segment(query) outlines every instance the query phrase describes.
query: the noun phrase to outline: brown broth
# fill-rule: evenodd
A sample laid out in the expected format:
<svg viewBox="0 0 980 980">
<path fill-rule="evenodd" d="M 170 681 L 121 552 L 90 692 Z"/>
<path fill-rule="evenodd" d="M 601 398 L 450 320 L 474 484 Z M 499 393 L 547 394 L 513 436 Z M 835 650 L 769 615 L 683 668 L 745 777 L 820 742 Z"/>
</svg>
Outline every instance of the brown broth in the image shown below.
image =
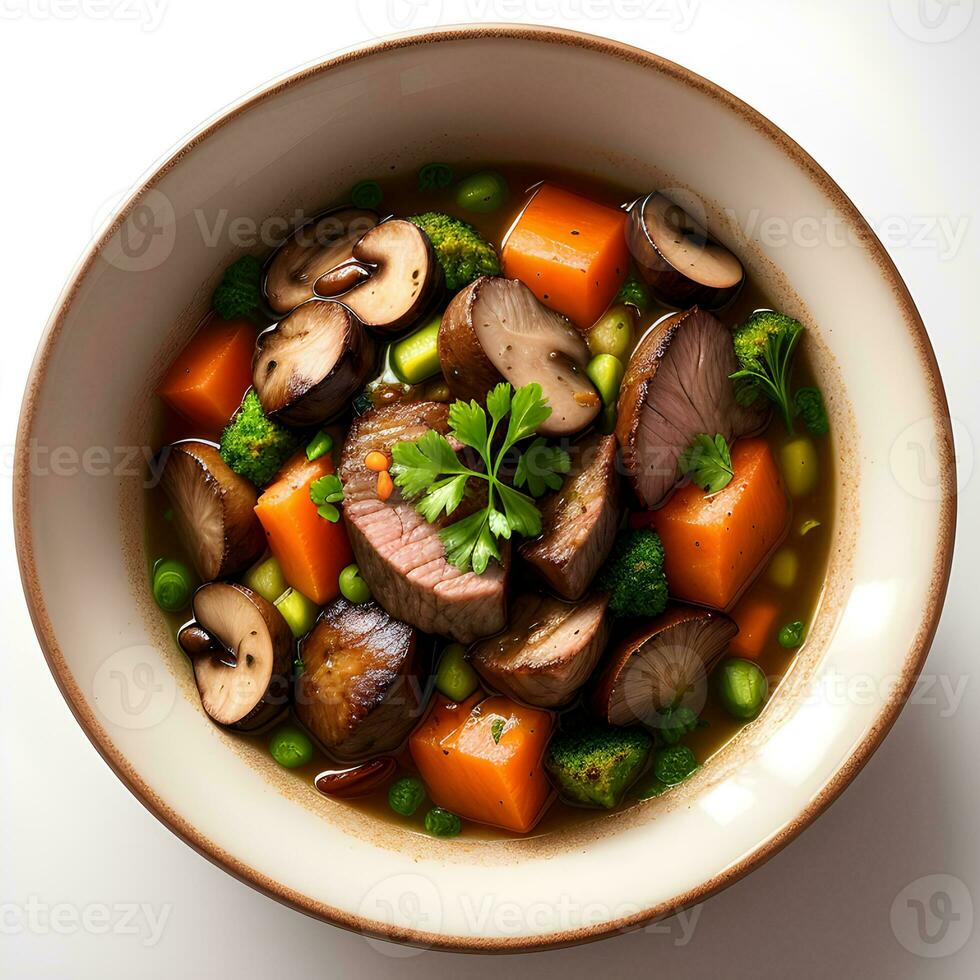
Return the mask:
<svg viewBox="0 0 980 980">
<path fill-rule="evenodd" d="M 794 501 L 791 528 L 784 546 L 794 548 L 800 561 L 797 581 L 791 590 L 772 584 L 763 568 L 744 596 L 766 600 L 778 606 L 777 626 L 799 619 L 809 625 L 819 602 L 828 562 L 834 510 L 832 437 L 815 440 L 820 474 L 814 491 Z M 480 233 L 498 245 L 520 211 L 529 191 L 544 179 L 555 182 L 602 203 L 618 206 L 632 202 L 639 194 L 584 175 L 553 168 L 497 164 L 492 168 L 505 176 L 510 189 L 510 200 L 498 214 L 474 215 L 456 208 L 449 191 L 419 192 L 415 173 L 393 175 L 382 180 L 385 196 L 381 211 L 399 216 L 437 209 L 458 215 L 476 226 Z M 710 693 L 701 717 L 707 724 L 684 739 L 702 765 L 735 736 L 742 724 L 727 715 Z M 165 514 L 169 505 L 158 487 L 146 493 L 146 534 L 148 565 L 161 556 L 188 559 Z M 368 815 L 393 821 L 424 834 L 425 803 L 411 818 L 392 813 L 387 802 L 387 787 L 364 797 L 344 802 Z M 555 832 L 605 813 L 555 800 L 529 837 Z M 749 280 L 733 302 L 717 314 L 729 327 L 739 324 L 754 310 L 771 307 L 761 284 Z M 781 648 L 773 631 L 757 661 L 770 680 L 770 698 L 793 662 L 796 652 Z M 192 432 L 178 419 L 165 413 L 158 430 L 159 444 L 193 436 L 215 439 L 215 433 Z M 797 385 L 816 384 L 804 339 L 796 359 L 793 381 Z M 312 763 L 295 771 L 296 778 L 311 782 L 320 771 L 338 767 L 317 747 Z M 471 839 L 515 836 L 508 832 L 463 821 L 463 836 Z M 789 439 L 780 420 L 774 417 L 765 435 L 776 456 Z M 637 337 L 671 309 L 656 305 L 643 317 Z M 399 776 L 415 772 L 406 747 L 397 754 Z M 271 734 L 240 736 L 265 751 Z M 802 537 L 798 530 L 806 520 L 819 520 L 820 526 Z M 167 617 L 175 633 L 187 615 L 171 615 Z M 462 177 L 487 167 L 468 167 L 461 170 Z M 628 793 L 621 810 L 636 802 Z"/>
</svg>

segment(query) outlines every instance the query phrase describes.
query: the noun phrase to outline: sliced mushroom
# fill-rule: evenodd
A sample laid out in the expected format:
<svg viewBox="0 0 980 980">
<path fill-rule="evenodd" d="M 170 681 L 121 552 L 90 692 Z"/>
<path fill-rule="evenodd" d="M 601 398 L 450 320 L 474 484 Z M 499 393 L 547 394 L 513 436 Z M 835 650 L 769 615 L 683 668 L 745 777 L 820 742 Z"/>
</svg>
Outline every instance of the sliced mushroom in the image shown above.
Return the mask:
<svg viewBox="0 0 980 980">
<path fill-rule="evenodd" d="M 631 209 L 627 233 L 630 250 L 641 273 L 659 300 L 669 305 L 681 307 L 697 304 L 709 309 L 718 309 L 733 298 L 743 281 L 744 273 L 741 263 L 728 249 L 708 237 L 707 232 L 681 207 L 660 193 L 654 192 L 634 203 Z"/>
<path fill-rule="evenodd" d="M 259 337 L 253 367 L 253 385 L 266 413 L 290 425 L 301 426 L 319 424 L 347 409 L 374 369 L 374 343 L 348 309 L 336 302 L 313 300 L 302 305 Z"/>
<path fill-rule="evenodd" d="M 605 648 L 609 629 L 607 614 L 608 595 L 598 594 L 574 603 L 566 603 L 554 598 L 540 595 L 521 595 L 514 603 L 508 628 L 500 635 L 479 642 L 470 652 L 470 660 L 481 677 L 494 689 L 531 705 L 547 708 L 559 707 L 569 702 L 591 674 Z"/>
<path fill-rule="evenodd" d="M 295 710 L 300 720 L 339 761 L 354 761 L 398 748 L 414 726 L 422 712 L 422 684 L 418 660 L 418 635 L 414 628 L 393 618 L 376 602 L 354 604 L 340 597 L 325 608 L 316 625 L 299 646 L 304 668 L 296 687 Z"/>
<path fill-rule="evenodd" d="M 383 333 L 394 333 L 409 326 L 427 312 L 442 286 L 444 278 L 428 238 L 414 223 L 402 220 L 389 220 L 377 226 L 362 237 L 353 248 L 353 259 L 371 269 L 368 279 L 343 296 L 343 301 L 366 326 Z"/>
<path fill-rule="evenodd" d="M 265 536 L 253 510 L 257 500 L 257 490 L 251 483 L 231 470 L 221 457 L 216 446 L 199 441 L 189 440 L 167 447 L 165 464 L 161 476 L 161 483 L 172 505 L 177 532 L 187 550 L 200 577 L 205 582 L 237 573 L 253 562 L 265 548 Z"/>
<path fill-rule="evenodd" d="M 572 435 L 588 426 L 600 412 L 601 399 L 585 372 L 590 352 L 581 334 L 565 318 L 541 304 L 529 288 L 520 281 L 484 276 L 456 295 L 443 316 L 438 341 L 441 368 L 454 398 L 483 400 L 488 390 L 503 379 L 516 388 L 538 381 L 553 413 L 539 428 L 540 434 L 551 437 Z"/>
<path fill-rule="evenodd" d="M 301 227 L 279 247 L 269 264 L 264 283 L 265 294 L 271 308 L 278 313 L 287 313 L 312 298 L 319 282 L 324 284 L 320 295 L 333 296 L 357 284 L 367 274 L 363 268 L 351 262 L 354 244 L 378 222 L 378 215 L 371 211 L 345 208 L 327 212 Z"/>
<path fill-rule="evenodd" d="M 195 677 L 204 710 L 217 723 L 243 731 L 255 730 L 275 720 L 288 707 L 290 674 L 294 642 L 290 629 L 281 615 L 267 600 L 240 584 L 220 582 L 203 585 L 195 594 L 193 604 L 195 623 L 185 626 L 177 638 L 192 660 Z"/>
<path fill-rule="evenodd" d="M 628 726 L 637 724 L 656 725 L 659 710 L 688 702 L 697 712 L 703 707 L 708 673 L 738 631 L 734 621 L 721 613 L 677 604 L 619 643 L 611 653 L 596 683 L 592 698 L 593 707 L 602 719 L 613 725 Z"/>
<path fill-rule="evenodd" d="M 739 405 L 730 376 L 738 367 L 729 330 L 713 315 L 695 308 L 662 320 L 643 338 L 631 358 L 620 389 L 616 429 L 623 464 L 641 504 L 650 510 L 662 504 L 683 475 L 678 470 L 678 460 L 698 434 L 721 435 L 729 442 L 762 431 L 770 414 L 763 398 L 750 406 Z"/>
</svg>

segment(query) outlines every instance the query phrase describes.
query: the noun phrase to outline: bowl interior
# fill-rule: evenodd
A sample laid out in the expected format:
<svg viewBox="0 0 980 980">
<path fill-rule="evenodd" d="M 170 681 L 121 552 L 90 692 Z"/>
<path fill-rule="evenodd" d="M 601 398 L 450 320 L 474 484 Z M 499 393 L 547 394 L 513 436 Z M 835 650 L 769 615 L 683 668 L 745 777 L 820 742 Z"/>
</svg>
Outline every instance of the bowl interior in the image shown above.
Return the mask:
<svg viewBox="0 0 980 980">
<path fill-rule="evenodd" d="M 625 47 L 556 31 L 504 29 L 410 37 L 327 62 L 247 100 L 206 128 L 152 176 L 83 262 L 55 313 L 26 396 L 16 478 L 18 540 L 27 596 L 52 669 L 82 725 L 115 769 L 163 820 L 215 861 L 273 895 L 335 922 L 398 938 L 454 947 L 524 947 L 574 941 L 610 932 L 696 899 L 734 879 L 793 835 L 843 788 L 886 732 L 925 654 L 942 603 L 952 540 L 952 457 L 941 384 L 926 336 L 894 269 L 847 199 L 795 145 L 739 102 L 683 70 Z M 370 821 L 279 774 L 270 761 L 211 726 L 203 715 L 186 667 L 146 595 L 141 496 L 150 458 L 154 383 L 204 311 L 217 274 L 243 246 L 271 243 L 298 212 L 309 214 L 338 199 L 357 179 L 418 166 L 433 159 L 556 163 L 635 187 L 673 188 L 701 207 L 713 234 L 734 247 L 782 306 L 812 327 L 817 371 L 830 404 L 838 471 L 838 516 L 827 583 L 807 645 L 767 711 L 680 792 L 565 835 L 447 846 Z M 888 379 L 871 375 L 887 349 Z"/>
</svg>

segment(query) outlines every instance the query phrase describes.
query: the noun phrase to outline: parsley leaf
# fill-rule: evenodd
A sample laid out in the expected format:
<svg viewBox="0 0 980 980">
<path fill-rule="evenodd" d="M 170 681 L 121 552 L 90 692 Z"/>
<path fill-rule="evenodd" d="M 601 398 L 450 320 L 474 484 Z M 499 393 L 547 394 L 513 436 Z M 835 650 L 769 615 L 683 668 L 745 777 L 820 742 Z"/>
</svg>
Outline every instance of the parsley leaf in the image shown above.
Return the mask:
<svg viewBox="0 0 980 980">
<path fill-rule="evenodd" d="M 344 500 L 344 490 L 340 479 L 336 475 L 330 474 L 311 482 L 309 492 L 310 498 L 317 507 L 317 512 L 320 517 L 332 523 L 337 523 L 340 517 L 340 512 L 336 504 Z"/>
<path fill-rule="evenodd" d="M 498 717 L 491 722 L 491 734 L 495 744 L 499 744 L 502 735 L 505 727 L 505 719 Z"/>
<path fill-rule="evenodd" d="M 727 486 L 734 476 L 729 448 L 723 436 L 719 433 L 713 437 L 703 433 L 696 436 L 690 446 L 679 457 L 678 464 L 681 472 L 692 477 L 693 482 L 704 489 L 706 493 L 715 493 Z"/>
<path fill-rule="evenodd" d="M 519 459 L 513 482 L 516 487 L 522 487 L 526 484 L 531 495 L 536 498 L 541 497 L 548 489 L 555 490 L 559 489 L 563 483 L 562 475 L 569 471 L 571 464 L 569 454 L 564 450 L 556 446 L 549 446 L 543 438 L 539 437 L 530 444 Z"/>
<path fill-rule="evenodd" d="M 453 439 L 479 453 L 484 469 L 475 471 L 460 461 L 448 439 L 431 429 L 416 441 L 397 443 L 391 447 L 393 480 L 407 500 L 418 498 L 415 508 L 431 523 L 454 512 L 463 501 L 469 480 L 482 481 L 486 486 L 486 503 L 481 509 L 439 530 L 449 563 L 483 575 L 492 559 L 501 561 L 498 540 L 509 540 L 514 532 L 531 538 L 541 533 L 541 515 L 532 497 L 505 483 L 499 473 L 507 453 L 515 444 L 532 436 L 551 413 L 539 384 L 526 385 L 514 393 L 509 384 L 501 383 L 488 393 L 485 410 L 477 401 L 456 401 L 449 408 L 449 428 Z M 536 438 L 519 462 L 516 486 L 527 484 L 532 496 L 540 496 L 547 489 L 558 489 L 571 464 L 567 453 Z M 499 427 L 509 415 L 504 440 L 495 439 Z"/>
</svg>

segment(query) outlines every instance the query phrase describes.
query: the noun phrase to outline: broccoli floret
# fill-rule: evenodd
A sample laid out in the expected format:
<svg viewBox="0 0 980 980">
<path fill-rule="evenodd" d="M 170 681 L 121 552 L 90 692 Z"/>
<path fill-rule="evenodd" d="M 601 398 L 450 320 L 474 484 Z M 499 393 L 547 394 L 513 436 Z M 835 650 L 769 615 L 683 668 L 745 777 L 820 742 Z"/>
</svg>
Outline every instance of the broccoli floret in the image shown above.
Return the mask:
<svg viewBox="0 0 980 980">
<path fill-rule="evenodd" d="M 450 291 L 455 291 L 481 277 L 498 275 L 500 271 L 499 259 L 495 248 L 481 237 L 474 227 L 462 220 L 440 212 L 428 212 L 408 218 L 426 234 L 432 245 L 439 263 L 445 275 L 446 285 Z"/>
<path fill-rule="evenodd" d="M 653 746 L 653 738 L 643 731 L 599 726 L 589 726 L 569 732 L 560 733 L 551 740 L 546 759 L 546 768 L 562 795 L 575 802 L 611 808 L 617 805 L 626 790 L 643 770 Z"/>
<path fill-rule="evenodd" d="M 659 535 L 649 529 L 625 530 L 618 537 L 611 554 L 598 576 L 598 587 L 610 593 L 609 607 L 618 615 L 653 617 L 663 612 L 667 602 L 668 589 L 664 566 L 664 550 Z"/>
<path fill-rule="evenodd" d="M 630 272 L 620 289 L 615 299 L 615 303 L 621 303 L 633 306 L 641 313 L 646 312 L 650 305 L 650 295 L 646 286 L 634 273 Z"/>
<path fill-rule="evenodd" d="M 797 320 L 773 311 L 758 311 L 735 331 L 733 338 L 735 353 L 742 369 L 730 376 L 739 383 L 738 398 L 745 405 L 752 404 L 761 392 L 773 402 L 781 411 L 789 433 L 793 432 L 793 409 L 789 392 L 789 383 L 794 351 L 804 328 Z"/>
<path fill-rule="evenodd" d="M 668 786 L 678 785 L 694 773 L 698 768 L 698 764 L 692 751 L 687 746 L 674 745 L 660 750 L 656 753 L 654 765 L 654 775 L 659 781 Z"/>
<path fill-rule="evenodd" d="M 794 407 L 796 415 L 801 418 L 810 434 L 816 436 L 823 436 L 829 433 L 829 422 L 822 395 L 819 389 L 812 387 L 805 387 L 797 390 L 794 397 Z"/>
<path fill-rule="evenodd" d="M 264 413 L 260 401 L 254 391 L 250 390 L 246 395 L 240 408 L 222 434 L 220 442 L 220 455 L 230 468 L 259 487 L 266 485 L 276 474 L 287 457 L 298 447 L 300 440 L 293 432 L 268 418 Z"/>
<path fill-rule="evenodd" d="M 248 315 L 258 306 L 260 300 L 261 264 L 258 259 L 250 255 L 246 255 L 239 258 L 227 268 L 213 295 L 212 302 L 213 309 L 225 320 Z"/>
</svg>

